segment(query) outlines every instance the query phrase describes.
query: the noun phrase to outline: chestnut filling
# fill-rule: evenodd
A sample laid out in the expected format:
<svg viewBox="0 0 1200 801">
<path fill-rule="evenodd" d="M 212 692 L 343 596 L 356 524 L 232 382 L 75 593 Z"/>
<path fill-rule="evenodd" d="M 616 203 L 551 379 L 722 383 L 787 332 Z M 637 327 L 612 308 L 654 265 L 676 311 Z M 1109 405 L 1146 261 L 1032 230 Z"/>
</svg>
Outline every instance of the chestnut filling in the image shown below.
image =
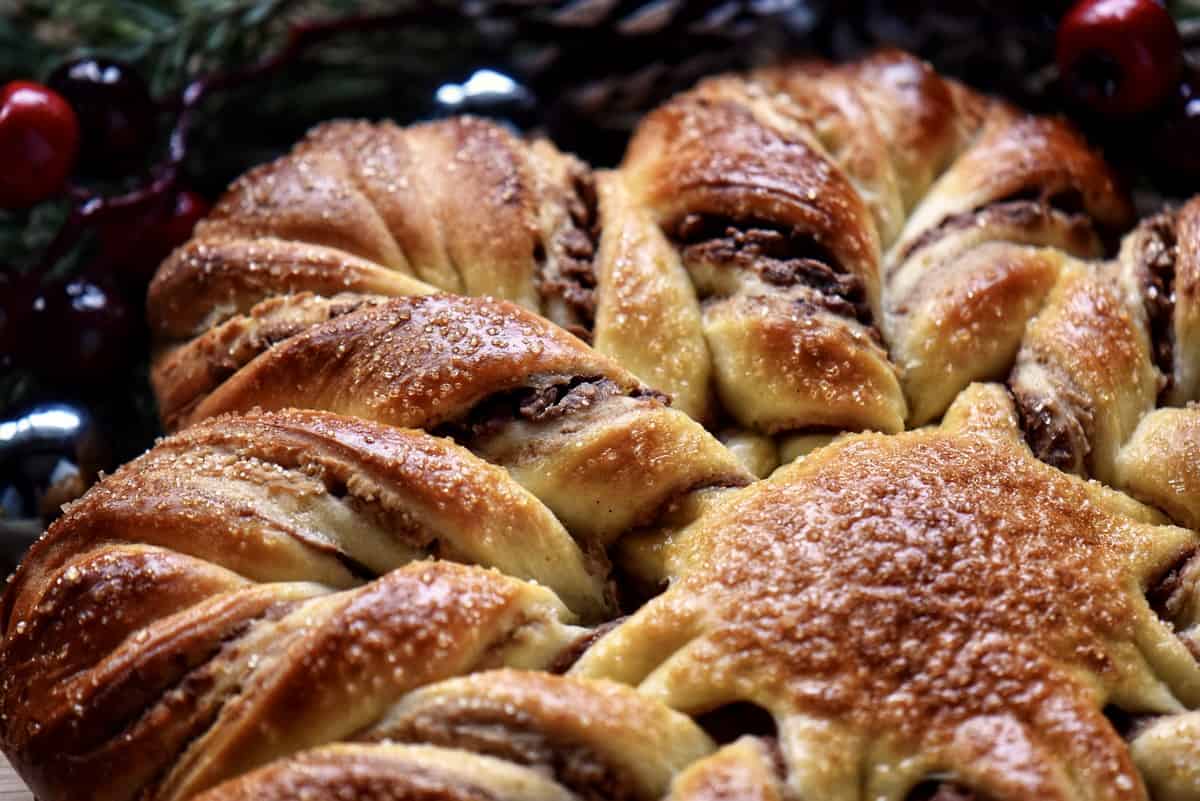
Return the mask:
<svg viewBox="0 0 1200 801">
<path fill-rule="evenodd" d="M 413 716 L 387 732 L 386 737 L 393 741 L 429 744 L 460 749 L 509 761 L 520 765 L 543 770 L 584 801 L 632 801 L 638 797 L 635 783 L 621 768 L 606 761 L 593 749 L 582 743 L 551 739 L 549 733 L 538 729 L 521 714 L 515 719 L 503 710 L 479 706 Z"/>
<path fill-rule="evenodd" d="M 543 299 L 553 298 L 560 301 L 575 321 L 565 327 L 589 343 L 594 325 L 596 304 L 595 293 L 597 283 L 594 264 L 600 231 L 597 196 L 593 179 L 588 173 L 575 176 L 565 204 L 569 222 L 557 232 L 550 243 L 550 253 L 540 242 L 535 248 L 534 257 L 539 266 L 535 286 Z"/>
<path fill-rule="evenodd" d="M 598 626 L 587 633 L 579 637 L 559 654 L 546 670 L 552 674 L 561 675 L 567 673 L 592 646 L 626 620 L 628 616 L 623 615 Z"/>
<path fill-rule="evenodd" d="M 1200 546 L 1186 549 L 1164 573 L 1151 583 L 1146 593 L 1148 602 L 1155 613 L 1174 628 L 1178 628 L 1180 616 L 1185 614 L 1192 599 L 1195 588 L 1200 579 Z M 1180 638 L 1196 660 L 1200 662 L 1200 643 L 1189 637 Z"/>
<path fill-rule="evenodd" d="M 1188 574 L 1193 571 L 1195 565 L 1200 566 L 1200 548 L 1194 547 L 1184 551 L 1161 576 L 1152 582 L 1146 593 L 1148 602 L 1155 613 L 1165 620 L 1172 621 L 1190 589 L 1187 580 Z"/>
<path fill-rule="evenodd" d="M 161 654 L 127 674 L 126 678 L 98 693 L 89 703 L 86 717 L 61 720 L 62 725 L 44 729 L 43 733 L 54 738 L 61 752 L 87 756 L 96 744 L 116 741 L 127 735 L 134 736 L 139 726 L 156 714 L 166 714 L 174 720 L 188 718 L 173 737 L 158 743 L 157 766 L 146 783 L 147 788 L 158 788 L 181 755 L 216 723 L 226 703 L 242 692 L 240 683 L 218 697 L 210 695 L 214 684 L 213 675 L 225 653 L 236 657 L 240 639 L 259 623 L 279 620 L 299 606 L 296 601 L 284 601 L 273 604 L 253 617 L 235 621 L 213 641 L 195 653 Z"/>
<path fill-rule="evenodd" d="M 1173 319 L 1175 300 L 1174 286 L 1177 245 L 1173 221 L 1169 214 L 1159 215 L 1144 223 L 1147 230 L 1137 255 L 1139 271 L 1143 284 L 1144 303 L 1149 323 L 1154 362 L 1166 380 L 1159 394 L 1170 391 L 1173 379 L 1174 334 Z"/>
<path fill-rule="evenodd" d="M 757 220 L 740 221 L 726 218 L 689 214 L 676 225 L 674 233 L 685 262 L 732 265 L 759 275 L 764 282 L 781 287 L 806 286 L 816 291 L 810 302 L 837 314 L 855 319 L 869 327 L 873 322 L 863 283 L 859 277 L 843 270 L 831 252 L 809 235 L 780 227 L 770 222 Z"/>
<path fill-rule="evenodd" d="M 920 250 L 933 244 L 952 233 L 973 227 L 983 215 L 999 224 L 1006 224 L 1022 228 L 1031 226 L 1052 212 L 1059 212 L 1068 218 L 1069 224 L 1089 232 L 1093 230 L 1092 222 L 1085 212 L 1082 197 L 1078 190 L 1070 189 L 1048 196 L 1043 196 L 1039 190 L 1029 189 L 1007 196 L 977 207 L 965 212 L 949 215 L 933 226 L 927 229 L 903 248 L 897 261 L 904 261 Z"/>
<path fill-rule="evenodd" d="M 431 432 L 438 436 L 450 436 L 460 443 L 472 441 L 495 433 L 513 421 L 545 422 L 570 414 L 610 397 L 622 394 L 621 389 L 611 380 L 601 377 L 574 377 L 559 375 L 536 377 L 526 386 L 493 394 L 476 404 L 466 416 L 456 421 L 446 423 Z M 635 390 L 634 396 L 651 393 Z"/>
<path fill-rule="evenodd" d="M 1084 462 L 1091 449 L 1088 434 L 1091 422 L 1089 415 L 1074 408 L 1061 408 L 1057 401 L 1035 394 L 1016 386 L 1011 386 L 1012 392 L 1025 440 L 1036 457 L 1042 461 L 1063 471 L 1082 474 L 1084 469 Z"/>
</svg>

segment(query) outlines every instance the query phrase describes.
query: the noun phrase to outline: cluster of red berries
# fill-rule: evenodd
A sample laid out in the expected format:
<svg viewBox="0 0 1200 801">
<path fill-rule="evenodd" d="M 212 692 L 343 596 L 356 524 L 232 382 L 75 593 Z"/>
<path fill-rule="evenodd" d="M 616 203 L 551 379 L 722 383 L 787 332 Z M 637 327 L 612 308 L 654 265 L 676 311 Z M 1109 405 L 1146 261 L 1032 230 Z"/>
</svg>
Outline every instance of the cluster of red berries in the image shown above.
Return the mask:
<svg viewBox="0 0 1200 801">
<path fill-rule="evenodd" d="M 65 64 L 53 73 L 45 85 L 28 81 L 12 81 L 0 89 L 0 151 L 10 168 L 0 175 L 0 208 L 13 209 L 25 207 L 59 194 L 73 173 L 91 177 L 118 177 L 145 160 L 156 136 L 157 109 L 144 82 L 135 72 L 116 62 L 89 58 Z"/>
<path fill-rule="evenodd" d="M 69 382 L 101 378 L 127 365 L 141 315 L 129 305 L 137 303 L 152 272 L 171 250 L 188 238 L 194 225 L 209 210 L 206 201 L 196 193 L 171 185 L 168 192 L 147 195 L 145 201 L 89 218 L 86 223 L 95 233 L 95 252 L 84 270 L 67 278 L 48 282 L 38 269 L 20 273 L 0 267 L 0 370 L 20 365 L 48 378 Z M 15 80 L 0 88 L 0 203 L 0 210 L 18 210 L 69 192 L 77 208 L 102 198 L 69 186 L 75 176 L 83 180 L 112 178 L 128 174 L 147 164 L 158 136 L 159 109 L 139 75 L 118 62 L 89 58 L 63 64 L 45 84 Z"/>
</svg>

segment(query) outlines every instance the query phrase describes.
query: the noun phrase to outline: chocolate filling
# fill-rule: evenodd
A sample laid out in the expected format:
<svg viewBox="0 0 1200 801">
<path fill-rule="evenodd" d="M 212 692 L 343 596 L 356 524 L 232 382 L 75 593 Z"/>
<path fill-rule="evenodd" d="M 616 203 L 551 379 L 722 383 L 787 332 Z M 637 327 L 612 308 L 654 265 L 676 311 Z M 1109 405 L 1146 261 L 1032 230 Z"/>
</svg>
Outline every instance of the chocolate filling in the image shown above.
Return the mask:
<svg viewBox="0 0 1200 801">
<path fill-rule="evenodd" d="M 573 333 L 590 342 L 596 307 L 596 279 L 594 261 L 598 249 L 599 227 L 598 203 L 593 177 L 587 173 L 580 173 L 574 177 L 566 202 L 568 222 L 556 232 L 549 245 L 549 253 L 540 241 L 535 247 L 534 257 L 539 266 L 535 285 L 542 298 L 558 298 L 576 320 L 566 326 Z"/>
<path fill-rule="evenodd" d="M 318 794 L 316 798 L 358 801 L 372 801 L 376 799 L 436 799 L 440 801 L 506 801 L 491 790 L 449 770 L 407 763 L 403 770 L 403 786 L 398 788 L 390 778 L 373 777 L 369 770 L 358 769 L 341 772 L 324 772 L 316 771 L 309 773 L 297 797 L 301 799 L 311 797 L 305 793 L 314 786 L 327 790 L 329 794 Z M 290 792 L 284 798 L 293 798 Z"/>
<path fill-rule="evenodd" d="M 328 298 L 313 296 L 284 296 L 263 301 L 248 313 L 225 321 L 179 348 L 156 367 L 163 385 L 159 387 L 160 413 L 168 429 L 176 428 L 180 420 L 227 380 L 257 357 L 277 344 L 331 320 L 361 309 L 386 302 L 385 298 L 344 294 Z"/>
<path fill-rule="evenodd" d="M 1158 616 L 1176 627 L 1182 608 L 1186 608 L 1194 590 L 1194 582 L 1200 579 L 1200 547 L 1194 547 L 1184 551 L 1163 574 L 1151 582 L 1146 594 L 1151 607 Z M 1197 661 L 1200 661 L 1200 644 L 1189 638 L 1181 639 Z"/>
<path fill-rule="evenodd" d="M 1166 379 L 1159 394 L 1169 391 L 1173 379 L 1174 365 L 1174 338 L 1173 317 L 1175 302 L 1174 284 L 1177 247 L 1173 218 L 1165 213 L 1144 222 L 1145 235 L 1140 241 L 1140 249 L 1136 256 L 1143 285 L 1144 304 L 1149 322 L 1154 362 Z"/>
<path fill-rule="evenodd" d="M 626 614 L 598 626 L 587 633 L 579 637 L 559 654 L 546 670 L 550 673 L 558 675 L 564 674 L 571 669 L 584 653 L 603 637 L 615 629 L 628 618 Z"/>
<path fill-rule="evenodd" d="M 674 237 L 681 246 L 683 261 L 734 265 L 757 274 L 767 283 L 783 287 L 802 285 L 815 290 L 812 301 L 834 313 L 853 318 L 868 326 L 872 325 L 872 315 L 861 279 L 843 269 L 831 252 L 810 235 L 782 228 L 768 221 L 754 220 L 740 221 L 722 217 L 688 214 L 675 226 Z"/>
<path fill-rule="evenodd" d="M 237 641 L 259 622 L 278 620 L 295 608 L 296 602 L 287 601 L 274 604 L 257 615 L 228 623 L 224 630 L 215 631 L 213 640 L 194 651 L 156 652 L 134 665 L 126 675 L 102 688 L 88 701 L 87 715 L 67 722 L 53 734 L 61 750 L 78 752 L 117 739 L 141 722 L 159 706 L 175 698 L 192 700 L 201 699 L 212 683 L 210 672 L 212 664 L 225 651 L 236 647 Z M 209 724 L 198 718 L 195 725 L 203 729 Z"/>
<path fill-rule="evenodd" d="M 905 246 L 898 256 L 897 261 L 904 261 L 918 251 L 935 243 L 949 234 L 975 226 L 984 215 L 999 224 L 1006 224 L 1020 228 L 1032 227 L 1055 211 L 1067 216 L 1069 224 L 1083 233 L 1090 233 L 1094 231 L 1093 223 L 1085 212 L 1081 195 L 1076 189 L 1066 190 L 1044 198 L 1039 191 L 1031 189 L 1016 193 L 960 213 L 949 215 L 933 226 L 927 229 Z"/>
<path fill-rule="evenodd" d="M 258 622 L 279 620 L 297 607 L 297 601 L 277 602 L 255 616 L 233 622 L 213 641 L 195 653 L 160 650 L 136 666 L 121 680 L 105 687 L 88 702 L 86 715 L 56 720 L 57 725 L 42 729 L 42 735 L 52 738 L 58 751 L 63 754 L 74 753 L 85 758 L 102 750 L 102 744 L 136 736 L 139 727 L 153 726 L 154 716 L 169 716 L 173 721 L 185 717 L 184 724 L 166 739 L 159 737 L 154 751 L 145 757 L 154 761 L 155 769 L 144 785 L 145 795 L 151 795 L 190 746 L 211 729 L 228 701 L 237 697 L 242 690 L 239 684 L 218 697 L 212 695 L 214 669 L 219 671 L 224 654 L 237 654 L 240 639 Z"/>
<path fill-rule="evenodd" d="M 1076 410 L 1060 408 L 1058 402 L 1013 386 L 1012 391 L 1021 427 L 1028 445 L 1038 459 L 1064 471 L 1080 474 L 1084 472 L 1086 458 L 1091 449 L 1088 434 L 1090 419 L 1081 419 L 1082 414 Z"/>
<path fill-rule="evenodd" d="M 460 442 L 469 442 L 495 433 L 512 421 L 546 422 L 577 412 L 607 398 L 623 394 L 619 386 L 609 379 L 597 376 L 574 376 L 555 375 L 536 377 L 526 386 L 494 394 L 475 405 L 465 417 L 438 427 L 433 433 L 439 436 L 450 436 Z M 639 388 L 628 394 L 632 397 L 654 396 L 665 403 L 669 400 L 660 393 Z"/>
<path fill-rule="evenodd" d="M 520 765 L 543 769 L 565 787 L 586 801 L 634 801 L 638 796 L 634 780 L 618 767 L 607 762 L 593 749 L 584 744 L 551 740 L 547 733 L 534 727 L 525 715 L 507 713 L 502 709 L 479 706 L 463 706 L 417 714 L 387 731 L 386 737 L 393 741 L 423 743 L 461 749 L 510 761 Z"/>
<path fill-rule="evenodd" d="M 1164 573 L 1153 581 L 1147 591 L 1147 598 L 1154 612 L 1165 620 L 1172 620 L 1177 612 L 1181 599 L 1181 595 L 1190 589 L 1185 583 L 1186 575 L 1193 562 L 1200 558 L 1200 548 L 1194 547 L 1184 551 Z"/>
</svg>

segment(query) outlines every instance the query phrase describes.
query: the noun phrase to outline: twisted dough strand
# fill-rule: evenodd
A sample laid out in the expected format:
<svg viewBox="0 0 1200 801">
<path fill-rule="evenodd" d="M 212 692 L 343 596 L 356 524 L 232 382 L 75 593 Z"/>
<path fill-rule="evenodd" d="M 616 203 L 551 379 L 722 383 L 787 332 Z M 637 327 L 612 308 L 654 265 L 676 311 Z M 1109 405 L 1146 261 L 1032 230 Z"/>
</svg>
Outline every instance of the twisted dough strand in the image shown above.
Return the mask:
<svg viewBox="0 0 1200 801">
<path fill-rule="evenodd" d="M 596 173 L 542 141 L 525 144 L 493 125 L 467 118 L 410 127 L 339 122 L 317 129 L 289 155 L 240 179 L 189 244 L 169 258 L 150 289 L 151 322 L 167 343 L 187 340 L 228 319 L 264 316 L 254 305 L 276 294 L 349 292 L 395 295 L 441 290 L 506 297 L 583 336 L 729 441 L 760 474 L 811 446 L 813 432 L 870 429 L 892 432 L 936 418 L 971 380 L 992 377 L 1013 357 L 1021 325 L 994 332 L 982 309 L 1001 308 L 1003 321 L 1037 310 L 1057 267 L 1018 245 L 1052 247 L 1084 258 L 1101 255 L 1101 241 L 1127 223 L 1131 211 L 1104 164 L 1061 122 L 1030 117 L 941 78 L 907 55 L 888 51 L 851 66 L 812 64 L 762 70 L 746 78 L 712 78 L 651 113 L 638 128 L 620 170 Z M 193 419 L 176 411 L 193 391 L 166 355 L 154 378 L 171 426 Z M 947 321 L 943 309 L 960 306 L 955 287 L 974 293 L 976 316 Z M 1013 277 L 980 287 L 981 278 L 1000 260 L 1015 261 Z M 964 345 L 960 331 L 987 327 Z"/>
</svg>

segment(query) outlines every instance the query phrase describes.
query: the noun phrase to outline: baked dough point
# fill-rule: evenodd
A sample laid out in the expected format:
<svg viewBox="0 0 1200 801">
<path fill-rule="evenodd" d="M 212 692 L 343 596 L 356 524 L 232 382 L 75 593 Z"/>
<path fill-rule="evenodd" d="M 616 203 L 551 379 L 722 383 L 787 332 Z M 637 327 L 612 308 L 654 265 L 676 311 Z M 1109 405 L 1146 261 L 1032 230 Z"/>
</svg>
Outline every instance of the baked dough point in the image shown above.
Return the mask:
<svg viewBox="0 0 1200 801">
<path fill-rule="evenodd" d="M 737 494 L 664 544 L 663 575 L 671 587 L 590 649 L 573 670 L 578 675 L 623 680 L 673 707 L 695 714 L 741 700 L 758 704 L 775 716 L 792 794 L 805 799 L 903 799 L 912 786 L 930 774 L 947 774 L 995 799 L 1140 799 L 1145 791 L 1126 746 L 1103 715 L 1105 704 L 1140 713 L 1177 713 L 1200 702 L 1200 666 L 1143 596 L 1147 585 L 1200 540 L 1192 531 L 1152 523 L 1158 516 L 1117 493 L 1060 472 L 1038 461 L 1024 445 L 1008 393 L 996 385 L 974 385 L 957 400 L 940 427 L 900 434 L 847 436 Z"/>
</svg>

